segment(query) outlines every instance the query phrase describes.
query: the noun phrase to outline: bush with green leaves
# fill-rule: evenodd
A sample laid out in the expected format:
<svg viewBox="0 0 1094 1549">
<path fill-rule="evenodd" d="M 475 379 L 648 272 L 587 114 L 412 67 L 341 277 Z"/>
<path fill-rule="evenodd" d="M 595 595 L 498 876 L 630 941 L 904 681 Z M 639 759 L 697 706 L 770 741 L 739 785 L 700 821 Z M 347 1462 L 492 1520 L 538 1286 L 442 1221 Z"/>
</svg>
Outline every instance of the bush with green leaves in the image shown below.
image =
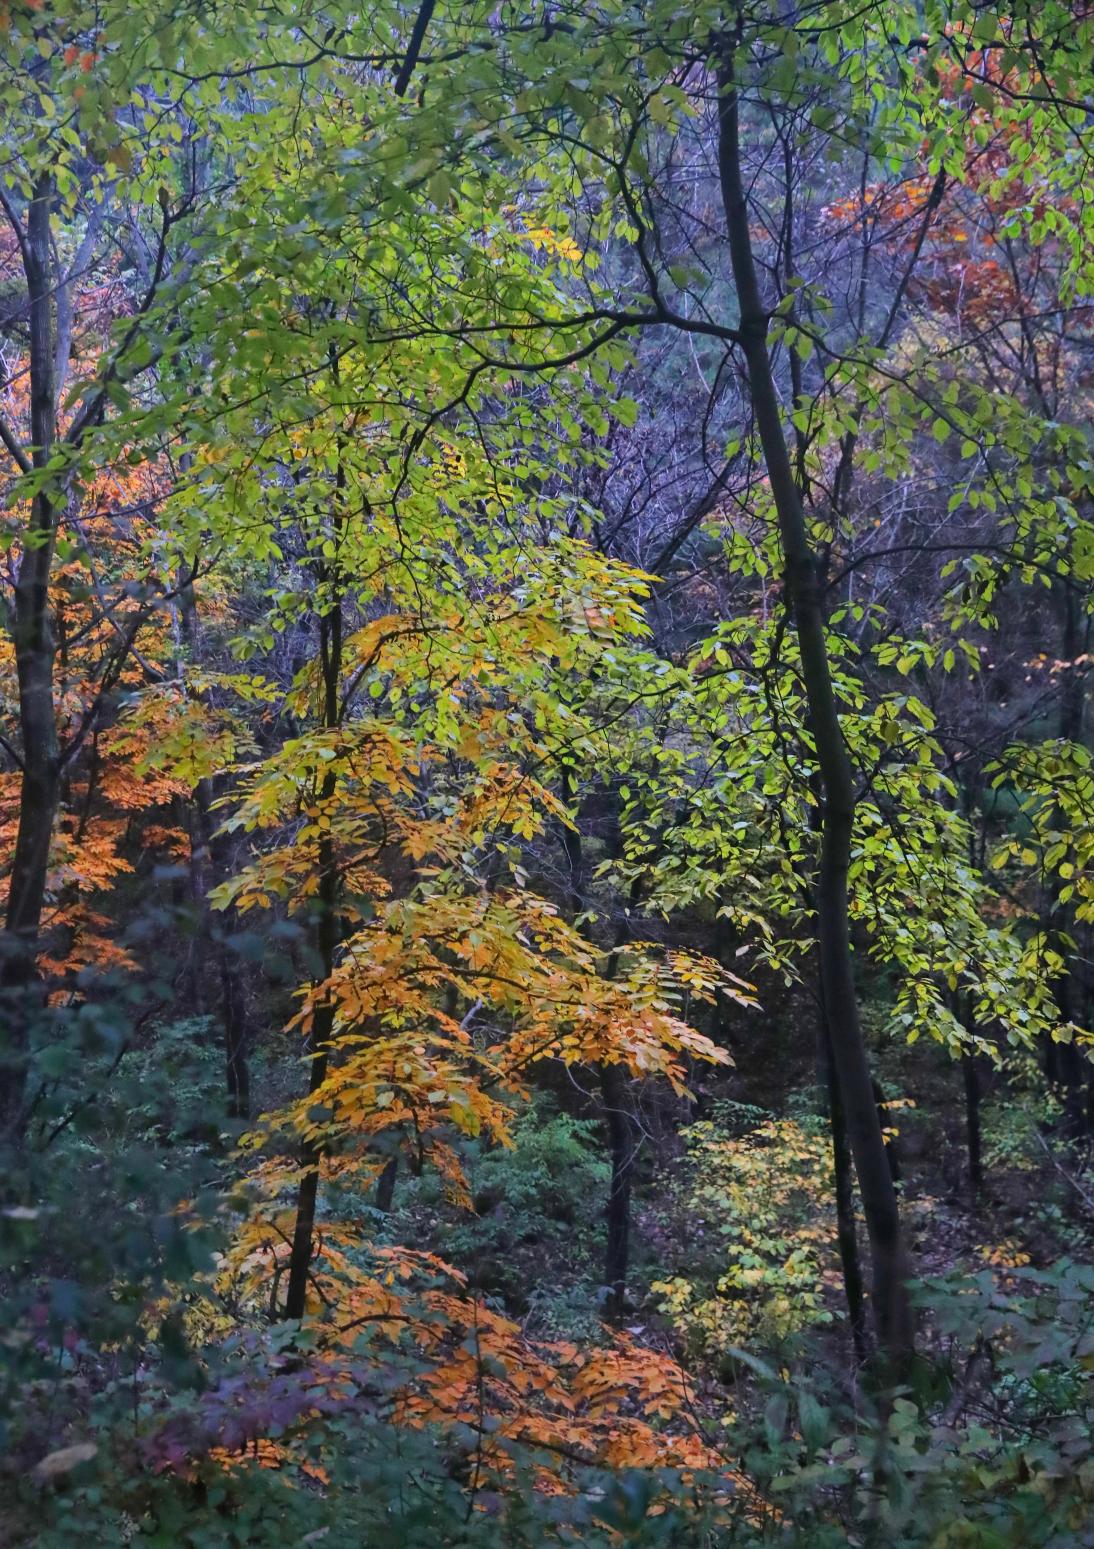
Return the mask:
<svg viewBox="0 0 1094 1549">
<path fill-rule="evenodd" d="M 785 1513 L 781 1522 L 712 1543 L 777 1543 L 785 1549 L 829 1549 L 866 1544 L 891 1549 L 1079 1549 L 1094 1545 L 1094 1268 L 1065 1261 L 1048 1272 L 1025 1268 L 932 1278 L 916 1286 L 916 1299 L 930 1322 L 930 1337 L 907 1386 L 880 1399 L 864 1384 L 853 1391 L 821 1363 L 792 1378 L 752 1358 L 738 1370 L 749 1397 L 727 1428 L 727 1442 L 759 1487 Z"/>
<path fill-rule="evenodd" d="M 31 1113 L 27 1148 L 5 1171 L 6 1201 L 0 1209 L 0 1450 L 14 1476 L 43 1456 L 85 1439 L 93 1410 L 95 1431 L 107 1436 L 118 1419 L 132 1416 L 143 1385 L 158 1379 L 171 1388 L 173 1355 L 149 1310 L 174 1304 L 211 1261 L 223 1188 L 230 1178 L 220 1140 L 222 1072 L 208 1022 L 196 1018 L 138 1032 L 123 998 L 109 1018 L 92 1003 L 96 1015 L 54 1020 L 62 1035 L 50 1059 L 37 1065 L 42 1097 Z"/>
<path fill-rule="evenodd" d="M 712 1119 L 692 1125 L 686 1133 L 688 1168 L 674 1206 L 689 1222 L 688 1261 L 652 1286 L 662 1309 L 693 1356 L 716 1361 L 739 1346 L 769 1348 L 811 1326 L 832 1321 L 827 1291 L 836 1289 L 831 1143 L 822 1120 L 804 1111 L 782 1118 L 739 1103 L 718 1103 Z"/>
<path fill-rule="evenodd" d="M 473 1192 L 473 1212 L 455 1210 L 446 1202 L 441 1185 L 433 1175 L 399 1182 L 396 1213 L 388 1227 L 397 1238 L 412 1218 L 419 1241 L 424 1230 L 436 1251 L 470 1275 L 481 1290 L 521 1313 L 525 1323 L 542 1336 L 595 1336 L 599 1323 L 599 1284 L 603 1246 L 603 1215 L 611 1176 L 599 1124 L 558 1110 L 551 1098 L 541 1094 L 514 1120 L 511 1148 L 468 1142 L 462 1152 Z"/>
</svg>

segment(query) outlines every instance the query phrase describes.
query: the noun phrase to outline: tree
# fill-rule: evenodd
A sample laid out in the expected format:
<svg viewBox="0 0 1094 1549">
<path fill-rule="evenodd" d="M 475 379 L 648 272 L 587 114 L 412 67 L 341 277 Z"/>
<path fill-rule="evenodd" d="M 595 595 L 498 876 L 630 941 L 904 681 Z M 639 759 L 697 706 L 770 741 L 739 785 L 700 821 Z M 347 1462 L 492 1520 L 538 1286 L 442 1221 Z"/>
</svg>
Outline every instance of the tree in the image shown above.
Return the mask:
<svg viewBox="0 0 1094 1549">
<path fill-rule="evenodd" d="M 17 830 L 9 875 L 0 977 L 7 1047 L 0 1112 L 5 1135 L 17 1139 L 23 1123 L 30 1030 L 38 1017 L 37 959 L 52 840 L 65 772 L 79 753 L 162 588 L 149 579 L 146 606 L 117 614 L 117 598 L 99 598 L 102 615 L 117 636 L 86 714 L 63 740 L 58 726 L 53 582 L 58 554 L 77 550 L 83 492 L 118 453 L 98 434 L 111 409 L 126 409 L 136 383 L 162 349 L 160 337 L 146 323 L 168 280 L 173 234 L 198 197 L 192 181 L 174 198 L 164 184 L 157 232 L 151 239 L 132 215 L 133 236 L 148 250 L 146 273 L 109 338 L 109 315 L 78 316 L 78 303 L 89 294 L 87 275 L 101 272 L 116 235 L 112 222 L 125 223 L 122 190 L 170 165 L 164 140 L 138 155 L 142 115 L 126 101 L 137 83 L 123 42 L 126 17 L 120 9 L 105 15 L 78 8 L 40 16 L 31 8 L 5 12 L 3 29 L 13 66 L 6 78 L 3 101 L 12 128 L 14 156 L 0 203 L 19 264 L 16 316 L 25 327 L 25 364 L 12 372 L 6 409 L 17 417 L 0 421 L 0 438 L 10 463 L 11 495 L 21 513 L 8 623 L 18 679 L 20 796 Z M 77 350 L 91 374 L 70 393 L 71 366 Z"/>
</svg>

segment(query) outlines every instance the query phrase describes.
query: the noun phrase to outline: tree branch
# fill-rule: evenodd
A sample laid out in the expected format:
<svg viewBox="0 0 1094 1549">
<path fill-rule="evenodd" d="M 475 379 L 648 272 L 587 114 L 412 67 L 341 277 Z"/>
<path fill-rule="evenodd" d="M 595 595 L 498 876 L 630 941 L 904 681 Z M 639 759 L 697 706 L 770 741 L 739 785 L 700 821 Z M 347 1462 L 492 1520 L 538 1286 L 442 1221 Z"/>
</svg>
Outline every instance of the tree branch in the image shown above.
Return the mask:
<svg viewBox="0 0 1094 1549">
<path fill-rule="evenodd" d="M 435 0 L 422 0 L 409 43 L 407 53 L 399 70 L 394 87 L 395 94 L 400 97 L 404 96 L 419 57 L 424 37 L 435 7 Z"/>
</svg>

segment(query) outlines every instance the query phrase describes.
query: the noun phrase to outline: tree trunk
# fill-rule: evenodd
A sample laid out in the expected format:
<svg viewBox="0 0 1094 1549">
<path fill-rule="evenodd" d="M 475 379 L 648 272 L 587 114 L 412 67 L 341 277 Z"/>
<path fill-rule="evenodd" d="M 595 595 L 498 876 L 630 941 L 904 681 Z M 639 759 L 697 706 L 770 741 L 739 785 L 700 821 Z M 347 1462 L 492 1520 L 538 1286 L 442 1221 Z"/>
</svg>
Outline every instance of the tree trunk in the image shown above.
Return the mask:
<svg viewBox="0 0 1094 1549">
<path fill-rule="evenodd" d="M 301 1319 L 305 1314 L 308 1276 L 311 1263 L 318 1192 L 320 1152 L 314 1145 L 305 1142 L 301 1148 L 301 1162 L 305 1171 L 298 1188 L 284 1315 L 286 1319 Z M 328 838 L 320 844 L 321 875 L 316 926 L 316 944 L 324 982 L 333 971 L 337 941 L 336 888 L 333 848 Z M 333 1029 L 333 1005 L 325 999 L 315 1009 L 305 1052 L 311 1055 L 309 1070 L 309 1094 L 315 1094 L 326 1077 L 330 1036 Z M 333 794 L 333 781 L 328 778 L 323 788 L 325 799 Z"/>
<path fill-rule="evenodd" d="M 801 496 L 793 474 L 767 344 L 768 317 L 761 297 L 749 230 L 749 215 L 740 159 L 738 98 L 734 74 L 734 49 L 726 46 L 719 63 L 719 170 L 732 267 L 739 303 L 739 334 L 747 369 L 753 408 L 778 520 L 787 600 L 796 627 L 804 687 L 823 795 L 821 849 L 817 883 L 818 937 L 823 1003 L 872 1252 L 874 1313 L 881 1352 L 895 1371 L 903 1369 L 913 1349 L 913 1324 L 907 1282 L 910 1270 L 882 1130 L 873 1099 L 870 1068 L 862 1034 L 854 975 L 848 915 L 848 880 L 855 800 L 853 773 L 843 739 L 828 657 L 822 592 Z"/>
<path fill-rule="evenodd" d="M 606 1238 L 604 1282 L 606 1288 L 605 1313 L 610 1321 L 618 1321 L 624 1314 L 629 1253 L 632 1182 L 637 1152 L 633 1118 L 627 1105 L 628 1077 L 622 1065 L 601 1063 L 597 1068 L 604 1114 L 608 1131 L 611 1178 L 606 1213 Z M 579 830 L 562 825 L 561 838 L 568 868 L 566 901 L 569 917 L 573 922 L 581 912 L 584 865 L 581 837 Z M 605 969 L 605 977 L 612 978 L 617 970 L 619 951 L 627 933 L 624 922 L 617 932 L 615 945 Z M 572 772 L 565 768 L 562 779 L 562 796 L 569 805 L 575 801 L 576 787 Z M 638 883 L 633 884 L 629 900 L 632 907 L 638 898 Z"/>
<path fill-rule="evenodd" d="M 305 1313 L 308 1275 L 311 1262 L 319 1178 L 320 1153 L 316 1147 L 306 1142 L 301 1149 L 301 1162 L 306 1170 L 299 1184 L 284 1315 L 288 1319 L 301 1319 Z M 338 937 L 337 904 L 338 880 L 333 842 L 327 834 L 319 843 L 319 876 L 315 938 L 322 985 L 333 974 Z M 320 619 L 320 643 L 324 690 L 324 724 L 330 728 L 338 725 L 341 717 L 340 692 L 342 653 L 341 606 L 337 604 Z M 315 1008 L 305 1053 L 310 1054 L 309 1093 L 314 1093 L 325 1080 L 334 1021 L 334 1006 L 326 994 Z M 321 801 L 329 803 L 336 791 L 336 776 L 329 774 L 321 787 Z"/>
<path fill-rule="evenodd" d="M 399 1159 L 397 1153 L 388 1159 L 377 1181 L 375 1204 L 377 1209 L 385 1214 L 389 1214 L 393 1206 Z"/>
<path fill-rule="evenodd" d="M 235 927 L 235 910 L 227 911 L 217 942 L 217 952 L 221 992 L 221 1010 L 224 1040 L 226 1106 L 229 1119 L 244 1120 L 250 1118 L 251 1104 L 250 1077 L 248 1056 L 249 1036 L 244 985 L 238 960 L 234 961 L 229 942 Z"/>
<path fill-rule="evenodd" d="M 979 1193 L 983 1186 L 982 1152 L 980 1114 L 980 1079 L 975 1055 L 966 1050 L 961 1053 L 961 1061 L 965 1101 L 968 1169 L 970 1182 L 974 1191 Z"/>
<path fill-rule="evenodd" d="M 1049 1042 L 1046 1058 L 1046 1076 L 1061 1086 L 1064 1104 L 1064 1132 L 1069 1139 L 1079 1139 L 1090 1130 L 1091 1098 L 1094 1094 L 1090 1066 L 1074 1041 L 1057 1044 Z M 1081 602 L 1073 587 L 1065 587 L 1062 659 L 1065 664 L 1060 712 L 1060 737 L 1076 744 L 1082 744 L 1085 701 L 1083 670 L 1078 663 L 1082 644 Z M 1051 888 L 1050 915 L 1052 929 L 1059 939 L 1059 946 L 1064 959 L 1064 969 L 1055 982 L 1054 995 L 1062 1024 L 1080 1024 L 1083 995 L 1073 943 L 1076 925 L 1074 909 L 1060 899 L 1061 883 L 1055 879 Z M 1059 812 L 1057 826 L 1066 831 L 1066 818 Z"/>
<path fill-rule="evenodd" d="M 50 845 L 60 792 L 60 762 L 53 689 L 54 645 L 51 631 L 49 585 L 59 511 L 48 485 L 33 497 L 14 592 L 13 640 L 18 680 L 22 767 L 19 815 L 3 938 L 0 944 L 0 990 L 4 1064 L 0 1094 L 0 1135 L 18 1144 L 25 1124 L 25 1092 L 32 1023 L 43 1012 L 44 998 L 37 980 L 38 941 L 48 872 Z M 22 251 L 29 306 L 29 352 L 31 459 L 34 470 L 45 470 L 53 450 L 56 412 L 50 207 L 54 192 L 51 179 L 41 178 L 29 207 Z"/>
<path fill-rule="evenodd" d="M 227 1116 L 232 1119 L 247 1119 L 250 1114 L 249 1034 L 244 987 L 240 960 L 231 947 L 231 940 L 238 928 L 238 913 L 232 905 L 217 915 L 202 899 L 205 916 L 205 934 L 214 952 L 220 988 L 220 1015 L 223 1039 Z M 225 838 L 216 834 L 216 821 L 211 810 L 212 792 L 204 780 L 195 794 L 203 842 L 209 857 L 212 885 L 222 881 L 229 873 Z"/>
<path fill-rule="evenodd" d="M 618 1064 L 600 1064 L 599 1071 L 601 1092 L 609 1136 L 612 1173 L 607 1212 L 607 1234 L 605 1264 L 605 1284 L 607 1288 L 605 1311 L 610 1321 L 618 1321 L 624 1314 L 629 1255 L 632 1182 L 637 1151 L 634 1138 L 634 1126 L 626 1104 L 627 1082 L 625 1073 Z"/>
<path fill-rule="evenodd" d="M 211 779 L 200 780 L 195 791 L 194 802 L 197 836 L 192 873 L 193 904 L 200 917 L 199 953 L 214 957 L 218 984 L 225 1067 L 226 1112 L 230 1119 L 247 1119 L 250 1115 L 249 1033 L 244 988 L 239 962 L 229 944 L 238 927 L 238 913 L 231 905 L 217 917 L 207 901 L 210 888 L 225 879 L 231 871 L 225 836 L 217 834 L 217 823 L 213 811 L 216 787 Z M 193 661 L 198 648 L 196 600 L 192 584 L 181 589 L 178 616 L 181 637 Z M 180 650 L 178 661 L 178 677 L 183 678 L 183 662 Z"/>
<path fill-rule="evenodd" d="M 606 1292 L 604 1308 L 608 1321 L 617 1322 L 624 1316 L 629 1256 L 632 1184 L 638 1149 L 635 1121 L 628 1105 L 628 1072 L 619 1064 L 601 1063 L 597 1068 L 604 1115 L 608 1133 L 611 1176 L 606 1212 L 606 1235 L 604 1281 Z M 566 901 L 571 921 L 581 913 L 584 870 L 583 850 L 579 830 L 563 826 L 561 836 L 568 867 Z M 613 978 L 618 968 L 619 951 L 627 935 L 626 921 L 620 923 L 612 953 L 605 967 L 605 978 Z M 572 805 L 577 790 L 571 770 L 565 769 L 562 781 L 563 798 Z M 639 883 L 633 883 L 628 900 L 632 908 L 639 897 Z"/>
<path fill-rule="evenodd" d="M 835 1199 L 837 1218 L 837 1239 L 853 1344 L 856 1357 L 861 1366 L 868 1357 L 865 1303 L 854 1210 L 852 1160 L 847 1139 L 845 1115 L 826 1021 L 822 1010 L 819 1019 L 819 1041 L 832 1141 Z"/>
</svg>

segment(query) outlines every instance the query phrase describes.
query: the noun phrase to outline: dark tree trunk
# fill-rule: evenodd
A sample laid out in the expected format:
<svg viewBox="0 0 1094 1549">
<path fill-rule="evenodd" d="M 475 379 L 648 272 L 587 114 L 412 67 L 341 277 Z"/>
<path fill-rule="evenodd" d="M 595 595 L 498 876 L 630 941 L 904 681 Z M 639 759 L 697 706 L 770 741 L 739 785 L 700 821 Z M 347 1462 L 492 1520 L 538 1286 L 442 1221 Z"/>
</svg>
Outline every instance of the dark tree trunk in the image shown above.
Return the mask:
<svg viewBox="0 0 1094 1549">
<path fill-rule="evenodd" d="M 319 1177 L 320 1151 L 308 1142 L 301 1147 L 301 1161 L 305 1171 L 299 1184 L 284 1315 L 288 1319 L 302 1319 L 306 1309 L 307 1285 L 312 1256 Z M 338 937 L 338 876 L 333 843 L 328 835 L 320 841 L 318 858 L 319 874 L 315 938 L 321 984 L 328 982 L 334 969 Z M 324 725 L 337 728 L 341 720 L 342 622 L 341 605 L 337 602 L 319 620 L 321 670 L 324 689 Z M 334 1006 L 326 995 L 315 1008 L 305 1053 L 310 1054 L 309 1093 L 314 1093 L 325 1081 L 334 1022 Z M 328 774 L 321 789 L 321 800 L 327 804 L 336 792 L 336 776 Z M 342 492 L 342 474 L 339 470 L 339 500 Z"/>
<path fill-rule="evenodd" d="M 398 1171 L 398 1154 L 388 1159 L 377 1181 L 375 1204 L 377 1209 L 385 1214 L 390 1213 L 393 1206 L 395 1189 Z"/>
<path fill-rule="evenodd" d="M 740 159 L 738 98 L 734 74 L 734 49 L 728 45 L 719 62 L 719 169 L 731 260 L 739 305 L 739 333 L 748 375 L 751 397 L 779 526 L 787 603 L 796 626 L 803 680 L 823 796 L 821 848 L 816 895 L 821 984 L 833 1058 L 872 1251 L 873 1305 L 881 1351 L 894 1372 L 904 1368 L 915 1344 L 907 1283 L 910 1267 L 903 1239 L 898 1204 L 872 1090 L 870 1068 L 860 1023 L 848 918 L 848 880 L 855 801 L 854 777 L 843 738 L 828 657 L 822 587 L 800 493 L 794 477 L 768 351 L 768 316 L 762 301 L 752 249 L 747 198 Z"/>
<path fill-rule="evenodd" d="M 983 1186 L 982 1146 L 980 1113 L 981 1091 L 980 1069 L 978 1057 L 972 1049 L 964 1046 L 960 1056 L 965 1112 L 967 1168 L 970 1183 L 974 1193 L 979 1193 Z M 975 1018 L 972 997 L 954 992 L 947 997 L 950 1008 L 963 1029 L 971 1035 L 975 1030 Z M 973 854 L 972 859 L 976 865 L 976 858 Z"/>
<path fill-rule="evenodd" d="M 619 1064 L 600 1064 L 598 1072 L 604 1116 L 608 1132 L 611 1176 L 606 1212 L 606 1238 L 604 1282 L 606 1288 L 605 1313 L 610 1321 L 619 1321 L 624 1314 L 629 1257 L 632 1182 L 637 1152 L 634 1118 L 628 1105 L 629 1080 L 627 1070 Z M 566 899 L 570 919 L 575 921 L 583 906 L 584 861 L 580 831 L 562 825 L 561 837 L 568 868 Z M 619 950 L 627 932 L 623 923 L 617 933 L 615 947 L 605 969 L 605 976 L 611 979 L 617 970 Z M 563 797 L 572 806 L 577 792 L 571 771 L 565 770 L 562 783 Z M 637 883 L 631 890 L 630 905 L 638 899 Z"/>
<path fill-rule="evenodd" d="M 301 1319 L 305 1313 L 308 1276 L 312 1257 L 321 1153 L 310 1142 L 301 1146 L 301 1162 L 305 1170 L 298 1189 L 284 1316 L 289 1319 Z M 326 981 L 333 972 L 337 942 L 336 877 L 333 847 L 329 839 L 321 841 L 319 858 L 321 870 L 316 926 L 316 944 L 322 980 Z M 326 1000 L 316 1006 L 305 1052 L 310 1055 L 309 1076 L 309 1093 L 314 1094 L 325 1080 L 334 1018 L 332 1004 Z M 324 800 L 333 795 L 333 782 L 329 778 L 323 788 Z"/>
<path fill-rule="evenodd" d="M 1064 1105 L 1064 1133 L 1072 1140 L 1090 1132 L 1091 1103 L 1094 1093 L 1090 1065 L 1073 1041 L 1056 1044 L 1050 1040 L 1045 1054 L 1046 1076 L 1061 1087 Z M 1060 737 L 1076 744 L 1082 743 L 1085 705 L 1084 668 L 1078 663 L 1083 643 L 1083 619 L 1080 598 L 1070 585 L 1064 592 L 1064 624 L 1062 644 L 1064 671 L 1060 715 Z M 1052 887 L 1051 920 L 1065 964 L 1055 983 L 1054 995 L 1062 1024 L 1079 1024 L 1084 998 L 1074 942 L 1076 923 L 1072 906 L 1060 899 L 1061 884 L 1056 880 Z M 1066 830 L 1066 820 L 1061 812 L 1058 826 Z"/>
<path fill-rule="evenodd" d="M 852 1159 L 847 1139 L 846 1122 L 827 1025 L 822 1011 L 819 1020 L 819 1050 L 825 1085 L 833 1151 L 834 1188 L 837 1219 L 837 1237 L 843 1281 L 855 1354 L 860 1366 L 868 1359 L 868 1348 L 864 1294 L 854 1210 Z"/>
<path fill-rule="evenodd" d="M 230 1119 L 247 1119 L 250 1115 L 249 1028 L 241 964 L 230 943 L 238 928 L 238 913 L 232 905 L 218 914 L 209 906 L 208 895 L 211 888 L 227 878 L 231 870 L 227 839 L 216 831 L 218 827 L 213 808 L 216 793 L 213 780 L 202 779 L 195 790 L 193 811 L 197 838 L 192 869 L 193 906 L 200 914 L 199 954 L 215 966 L 225 1065 L 226 1113 Z M 192 584 L 181 590 L 179 613 L 180 633 L 193 660 L 198 646 L 196 603 Z"/>
<path fill-rule="evenodd" d="M 300 1320 L 305 1312 L 308 1274 L 311 1261 L 319 1177 L 320 1152 L 308 1143 L 301 1149 L 301 1161 L 306 1170 L 299 1186 L 284 1317 Z M 319 880 L 316 926 L 316 944 L 322 982 L 329 980 L 334 968 L 337 943 L 337 877 L 333 843 L 325 837 L 319 844 Z M 310 1054 L 309 1093 L 315 1093 L 326 1077 L 330 1037 L 333 1030 L 334 1008 L 327 998 L 316 1007 L 305 1053 Z M 336 725 L 341 664 L 341 621 L 338 611 L 321 621 L 321 634 L 328 638 L 323 654 L 327 707 L 327 725 Z M 334 776 L 328 776 L 322 788 L 322 799 L 329 802 L 335 791 Z"/>
<path fill-rule="evenodd" d="M 22 768 L 18 828 L 9 879 L 9 893 L 0 958 L 0 1035 L 3 1041 L 2 1087 L 0 1091 L 0 1134 L 17 1143 L 23 1134 L 30 1028 L 45 1006 L 37 974 L 38 941 L 48 872 L 50 845 L 60 792 L 60 761 L 53 692 L 54 650 L 50 618 L 49 585 L 59 511 L 48 485 L 34 496 L 14 590 L 13 635 L 18 681 Z M 50 207 L 54 192 L 50 178 L 40 180 L 28 210 L 26 234 L 21 244 L 29 307 L 29 354 L 31 459 L 34 470 L 46 468 L 54 446 L 56 409 Z"/>
<path fill-rule="evenodd" d="M 979 1192 L 983 1186 L 982 1152 L 980 1114 L 980 1082 L 976 1056 L 966 1049 L 961 1056 L 961 1061 L 965 1103 L 968 1169 L 970 1182 L 974 1191 Z"/>
<path fill-rule="evenodd" d="M 624 1315 L 629 1257 L 632 1182 L 637 1152 L 633 1120 L 627 1105 L 627 1075 L 618 1064 L 602 1064 L 599 1068 L 601 1093 L 609 1135 L 612 1173 L 607 1211 L 607 1233 L 605 1267 L 605 1284 L 607 1288 L 605 1311 L 610 1321 L 617 1321 Z"/>
<path fill-rule="evenodd" d="M 244 983 L 238 960 L 234 961 L 229 942 L 234 929 L 234 911 L 230 911 L 233 918 L 224 922 L 217 948 L 221 993 L 221 1013 L 223 1022 L 227 1116 L 231 1119 L 244 1120 L 250 1117 L 251 1101 L 249 1059 L 249 1034 Z"/>
<path fill-rule="evenodd" d="M 238 913 L 232 905 L 220 912 L 213 912 L 205 901 L 207 936 L 213 948 L 220 986 L 220 1007 L 225 1065 L 226 1105 L 228 1118 L 247 1119 L 250 1115 L 249 1029 L 241 961 L 232 948 L 232 940 L 238 929 Z M 225 838 L 216 832 L 216 821 L 211 811 L 211 792 L 199 788 L 197 799 L 202 827 L 207 842 L 213 886 L 225 879 L 231 871 Z"/>
</svg>

